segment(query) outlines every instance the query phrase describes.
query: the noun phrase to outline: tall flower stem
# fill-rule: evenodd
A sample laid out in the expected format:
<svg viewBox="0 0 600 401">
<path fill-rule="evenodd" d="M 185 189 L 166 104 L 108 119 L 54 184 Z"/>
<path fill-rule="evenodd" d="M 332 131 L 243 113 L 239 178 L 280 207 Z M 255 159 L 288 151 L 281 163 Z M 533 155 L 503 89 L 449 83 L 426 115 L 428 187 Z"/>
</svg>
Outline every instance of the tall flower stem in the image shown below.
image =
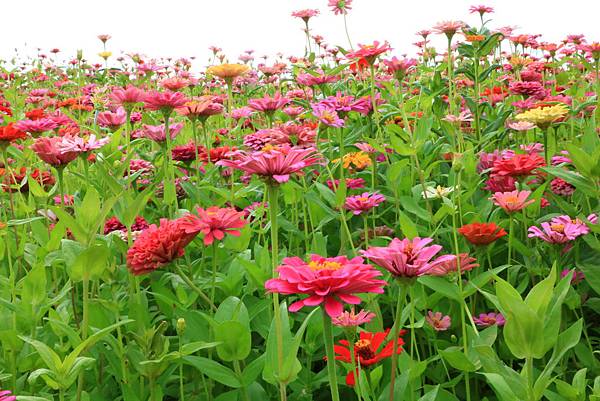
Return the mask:
<svg viewBox="0 0 600 401">
<path fill-rule="evenodd" d="M 200 163 L 198 151 L 198 144 L 199 146 L 198 140 L 197 129 L 196 120 L 194 119 L 190 119 L 190 120 L 192 127 L 192 132 L 194 140 L 194 149 L 196 165 L 196 168 L 195 168 L 197 176 L 198 184 L 201 180 L 201 176 L 199 163 Z"/>
<path fill-rule="evenodd" d="M 279 263 L 278 248 L 278 199 L 279 187 L 273 183 L 268 183 L 267 185 L 269 196 L 269 208 L 270 214 L 271 236 L 272 277 L 275 277 L 277 268 Z M 284 357 L 281 314 L 280 316 L 279 293 L 273 293 L 273 306 L 275 323 L 277 352 L 277 362 L 278 372 L 283 372 L 283 361 Z M 286 383 L 280 380 L 280 401 L 287 401 L 286 387 Z"/>
<path fill-rule="evenodd" d="M 350 48 L 353 50 L 353 46 L 349 34 L 347 22 L 347 15 L 345 11 L 343 14 L 345 32 L 347 39 L 349 43 Z"/>
<path fill-rule="evenodd" d="M 447 64 L 448 86 L 448 102 L 449 106 L 450 114 L 454 114 L 454 101 L 453 78 L 453 69 L 452 46 L 452 36 L 448 36 L 447 49 Z"/>
<path fill-rule="evenodd" d="M 171 184 L 167 186 L 165 182 L 163 189 L 163 199 L 167 199 L 167 188 L 171 189 L 172 187 L 174 193 L 176 192 L 175 187 L 172 164 L 172 156 L 171 149 L 172 151 L 171 137 L 169 123 L 170 116 L 170 112 L 168 113 L 163 113 L 165 120 L 165 138 L 166 144 L 165 157 L 164 164 L 165 162 L 164 171 L 165 181 Z M 178 208 L 177 203 L 177 197 L 176 193 L 171 195 L 175 196 L 174 197 L 175 208 L 173 210 L 172 202 L 169 202 L 169 209 L 172 213 Z"/>
<path fill-rule="evenodd" d="M 401 283 L 397 300 L 392 336 L 393 345 L 392 350 L 392 364 L 390 382 L 390 394 L 389 401 L 394 401 L 396 373 L 398 360 L 397 352 L 398 348 L 398 339 L 400 331 L 400 326 L 402 325 L 401 318 L 403 306 L 406 302 L 406 298 L 408 290 L 408 284 L 404 283 Z"/>
<path fill-rule="evenodd" d="M 198 287 L 194 284 L 192 280 L 188 277 L 180 266 L 176 263 L 176 268 L 179 275 L 185 283 L 203 299 L 210 306 L 213 311 L 216 311 L 216 307 L 209 297 Z"/>
<path fill-rule="evenodd" d="M 332 401 L 340 401 L 337 379 L 336 365 L 334 351 L 334 344 L 331 320 L 323 306 L 322 310 L 323 316 L 323 333 L 326 352 L 327 360 L 327 368 Z"/>
<path fill-rule="evenodd" d="M 212 247 L 212 265 L 211 286 L 210 299 L 212 304 L 214 305 L 216 288 L 217 265 L 217 242 L 213 242 Z"/>
</svg>

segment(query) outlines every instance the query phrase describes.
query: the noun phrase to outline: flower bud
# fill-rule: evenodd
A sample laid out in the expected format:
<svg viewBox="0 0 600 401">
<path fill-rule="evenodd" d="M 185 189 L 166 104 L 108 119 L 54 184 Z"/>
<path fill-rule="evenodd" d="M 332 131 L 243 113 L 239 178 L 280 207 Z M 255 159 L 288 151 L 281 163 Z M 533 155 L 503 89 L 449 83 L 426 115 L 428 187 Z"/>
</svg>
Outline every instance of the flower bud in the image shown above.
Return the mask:
<svg viewBox="0 0 600 401">
<path fill-rule="evenodd" d="M 184 318 L 179 318 L 177 321 L 176 326 L 177 332 L 179 336 L 182 336 L 184 334 L 186 327 L 186 322 Z"/>
</svg>

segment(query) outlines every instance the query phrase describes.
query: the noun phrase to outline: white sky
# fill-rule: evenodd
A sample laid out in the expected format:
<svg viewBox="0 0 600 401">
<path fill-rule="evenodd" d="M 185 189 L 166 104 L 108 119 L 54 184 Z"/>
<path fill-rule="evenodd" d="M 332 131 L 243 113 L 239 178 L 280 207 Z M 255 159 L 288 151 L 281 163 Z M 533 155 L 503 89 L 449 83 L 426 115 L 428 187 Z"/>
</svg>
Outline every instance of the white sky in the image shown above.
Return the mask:
<svg viewBox="0 0 600 401">
<path fill-rule="evenodd" d="M 115 56 L 123 52 L 138 52 L 150 56 L 197 57 L 195 64 L 206 64 L 209 56 L 208 46 L 215 45 L 222 48 L 232 62 L 246 49 L 254 49 L 256 56 L 281 52 L 287 55 L 303 55 L 304 49 L 303 22 L 290 16 L 291 11 L 306 8 L 319 8 L 322 14 L 311 20 L 312 33 L 322 35 L 328 43 L 348 47 L 343 27 L 343 18 L 329 11 L 325 0 L 0 0 L 0 58 L 9 59 L 15 55 L 15 47 L 22 54 L 35 54 L 38 47 L 45 52 L 54 47 L 61 49 L 60 59 L 74 58 L 76 49 L 81 48 L 89 61 L 100 62 L 97 53 L 102 50 L 100 41 L 95 36 L 105 33 L 113 36 L 107 46 Z M 416 52 L 412 43 L 418 40 L 414 33 L 419 30 L 429 28 L 439 21 L 451 19 L 462 20 L 473 25 L 477 24 L 479 15 L 468 15 L 468 6 L 481 3 L 495 7 L 491 28 L 508 25 L 519 26 L 518 33 L 542 33 L 546 41 L 557 41 L 569 34 L 585 34 L 589 41 L 600 41 L 600 0 L 354 0 L 352 9 L 348 16 L 350 35 L 354 43 L 369 43 L 374 40 L 389 41 L 397 55 Z"/>
</svg>

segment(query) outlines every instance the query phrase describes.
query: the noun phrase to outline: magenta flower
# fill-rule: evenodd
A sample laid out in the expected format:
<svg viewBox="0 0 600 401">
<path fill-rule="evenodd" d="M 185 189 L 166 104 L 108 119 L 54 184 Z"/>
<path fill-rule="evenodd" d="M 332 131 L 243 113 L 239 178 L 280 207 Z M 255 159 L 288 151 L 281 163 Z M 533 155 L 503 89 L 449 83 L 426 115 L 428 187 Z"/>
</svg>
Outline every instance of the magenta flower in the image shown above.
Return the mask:
<svg viewBox="0 0 600 401">
<path fill-rule="evenodd" d="M 320 122 L 328 126 L 338 128 L 344 127 L 345 123 L 344 119 L 340 118 L 337 112 L 333 109 L 322 103 L 318 103 L 316 104 L 312 104 L 313 114 Z"/>
<path fill-rule="evenodd" d="M 332 75 L 327 75 L 319 71 L 321 73 L 316 76 L 311 74 L 305 73 L 300 74 L 296 77 L 296 81 L 301 85 L 310 86 L 316 86 L 336 82 L 340 79 L 338 76 Z"/>
<path fill-rule="evenodd" d="M 343 95 L 339 92 L 334 96 L 330 96 L 319 103 L 330 108 L 338 112 L 338 113 L 342 112 L 343 113 L 353 111 L 358 112 L 364 115 L 368 115 L 371 110 L 371 106 L 370 99 L 365 97 L 356 100 L 353 96 L 349 96 Z"/>
<path fill-rule="evenodd" d="M 500 313 L 489 312 L 491 313 L 485 313 L 481 314 L 477 317 L 474 317 L 473 320 L 476 325 L 482 327 L 489 327 L 494 325 L 501 326 L 505 325 L 505 317 Z"/>
<path fill-rule="evenodd" d="M 272 113 L 282 108 L 287 105 L 291 101 L 287 97 L 282 97 L 280 93 L 276 93 L 274 97 L 266 95 L 262 98 L 252 99 L 248 100 L 248 107 L 255 111 L 261 111 L 267 113 Z"/>
<path fill-rule="evenodd" d="M 435 312 L 429 311 L 425 319 L 428 324 L 436 331 L 446 331 L 451 325 L 451 320 L 450 316 L 445 316 L 440 312 Z"/>
<path fill-rule="evenodd" d="M 406 238 L 402 240 L 394 238 L 387 247 L 371 247 L 366 250 L 361 251 L 362 256 L 366 257 L 379 266 L 391 272 L 394 276 L 410 278 L 430 274 L 430 270 L 437 265 L 443 262 L 453 260 L 456 255 L 445 255 L 437 257 L 434 261 L 430 260 L 443 248 L 437 245 L 426 246 L 434 240 L 431 238 L 424 238 L 416 237 L 411 240 Z"/>
<path fill-rule="evenodd" d="M 188 233 L 204 233 L 204 245 L 210 245 L 216 240 L 221 241 L 227 234 L 235 236 L 240 236 L 239 228 L 243 228 L 248 222 L 244 219 L 244 212 L 239 212 L 232 208 L 221 208 L 213 206 L 206 209 L 200 208 L 195 209 L 198 215 L 188 214 L 180 219 L 182 228 Z"/>
<path fill-rule="evenodd" d="M 219 160 L 216 165 L 235 168 L 243 171 L 248 174 L 254 174 L 271 179 L 278 183 L 283 183 L 288 181 L 291 174 L 299 173 L 305 168 L 318 163 L 322 161 L 315 148 L 300 148 L 281 146 L 265 150 L 248 153 L 241 151 L 230 153 L 232 160 Z"/>
<path fill-rule="evenodd" d="M 383 293 L 383 287 L 387 283 L 383 280 L 376 279 L 382 273 L 370 265 L 363 263 L 363 258 L 359 257 L 349 259 L 344 256 L 328 258 L 312 254 L 308 263 L 297 257 L 289 257 L 284 259 L 282 264 L 277 270 L 279 274 L 278 278 L 268 280 L 265 284 L 265 288 L 272 293 L 308 295 L 308 297 L 290 304 L 289 311 L 295 312 L 306 306 L 315 306 L 323 304 L 328 315 L 332 318 L 338 318 L 343 313 L 343 303 L 355 305 L 360 303 L 361 299 L 354 294 L 365 293 Z"/>
<path fill-rule="evenodd" d="M 159 111 L 165 114 L 171 113 L 175 109 L 181 107 L 185 105 L 187 101 L 186 97 L 182 93 L 178 92 L 165 91 L 165 92 L 154 91 L 147 94 L 144 99 L 145 108 L 149 110 L 155 111 Z"/>
<path fill-rule="evenodd" d="M 115 112 L 107 111 L 98 113 L 97 120 L 98 125 L 102 127 L 106 127 L 112 130 L 116 130 L 122 125 L 126 123 L 127 116 L 124 107 L 119 107 Z"/>
<path fill-rule="evenodd" d="M 352 211 L 354 215 L 359 215 L 367 212 L 380 204 L 385 201 L 385 197 L 382 195 L 377 193 L 371 194 L 365 191 L 362 195 L 351 196 L 346 198 L 344 206 L 346 210 Z"/>
<path fill-rule="evenodd" d="M 533 238 L 539 238 L 551 244 L 563 244 L 574 240 L 580 236 L 588 234 L 590 230 L 586 223 L 585 223 L 579 219 L 572 219 L 568 216 L 564 215 L 552 218 L 550 222 L 544 222 L 540 224 L 541 228 L 533 226 L 528 229 L 528 237 Z M 594 213 L 587 217 L 588 221 L 593 224 L 597 224 L 597 217 Z"/>
<path fill-rule="evenodd" d="M 144 124 L 139 136 L 154 140 L 156 142 L 162 142 L 166 141 L 165 126 L 161 124 L 156 126 Z M 182 129 L 184 125 L 183 123 L 170 124 L 169 128 L 170 138 L 173 139 L 177 136 Z"/>
<path fill-rule="evenodd" d="M 12 392 L 8 390 L 2 390 L 4 391 L 0 391 L 0 401 L 16 401 L 17 399 L 17 397 L 13 395 L 12 396 Z"/>
<path fill-rule="evenodd" d="M 14 126 L 17 129 L 21 131 L 28 132 L 32 134 L 39 134 L 44 132 L 53 130 L 58 127 L 59 127 L 59 123 L 50 118 L 42 118 L 35 120 L 21 120 L 16 122 Z"/>
<path fill-rule="evenodd" d="M 344 311 L 342 314 L 335 318 L 332 318 L 332 323 L 337 326 L 342 327 L 353 327 L 368 323 L 376 316 L 375 314 L 365 310 L 362 310 L 356 315 L 353 307 L 350 312 Z"/>
<path fill-rule="evenodd" d="M 585 279 L 585 274 L 582 272 L 575 270 L 564 269 L 561 273 L 561 278 L 563 278 L 567 276 L 572 270 L 573 274 L 570 283 L 574 285 L 578 284 Z"/>
<path fill-rule="evenodd" d="M 395 56 L 391 59 L 387 60 L 383 60 L 384 66 L 388 67 L 388 71 L 397 75 L 398 76 L 402 77 L 413 67 L 417 65 L 417 59 L 399 59 Z"/>
</svg>

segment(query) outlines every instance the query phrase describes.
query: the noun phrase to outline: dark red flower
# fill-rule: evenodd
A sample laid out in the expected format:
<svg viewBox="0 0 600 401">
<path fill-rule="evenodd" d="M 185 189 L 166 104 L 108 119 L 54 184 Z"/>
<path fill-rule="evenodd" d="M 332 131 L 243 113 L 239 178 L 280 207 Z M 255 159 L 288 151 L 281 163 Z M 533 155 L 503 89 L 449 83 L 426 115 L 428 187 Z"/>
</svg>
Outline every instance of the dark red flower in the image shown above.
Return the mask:
<svg viewBox="0 0 600 401">
<path fill-rule="evenodd" d="M 504 236 L 508 233 L 502 228 L 493 223 L 472 223 L 463 226 L 458 229 L 458 232 L 464 236 L 469 242 L 475 245 L 487 245 Z"/>
<path fill-rule="evenodd" d="M 391 329 L 387 329 L 383 332 L 370 333 L 372 332 L 361 331 L 359 339 L 354 345 L 354 352 L 356 361 L 362 367 L 368 367 L 378 363 L 383 359 L 391 357 L 393 352 L 394 341 L 392 340 L 383 345 Z M 334 345 L 335 359 L 347 363 L 351 363 L 351 357 L 349 344 L 347 340 L 341 340 L 338 345 Z M 353 387 L 355 383 L 355 374 L 351 370 L 346 377 L 346 384 Z M 397 349 L 396 353 L 400 354 L 403 350 L 402 346 L 404 342 L 402 338 L 398 336 L 397 343 Z M 406 333 L 402 329 L 399 334 L 401 336 Z"/>
</svg>

